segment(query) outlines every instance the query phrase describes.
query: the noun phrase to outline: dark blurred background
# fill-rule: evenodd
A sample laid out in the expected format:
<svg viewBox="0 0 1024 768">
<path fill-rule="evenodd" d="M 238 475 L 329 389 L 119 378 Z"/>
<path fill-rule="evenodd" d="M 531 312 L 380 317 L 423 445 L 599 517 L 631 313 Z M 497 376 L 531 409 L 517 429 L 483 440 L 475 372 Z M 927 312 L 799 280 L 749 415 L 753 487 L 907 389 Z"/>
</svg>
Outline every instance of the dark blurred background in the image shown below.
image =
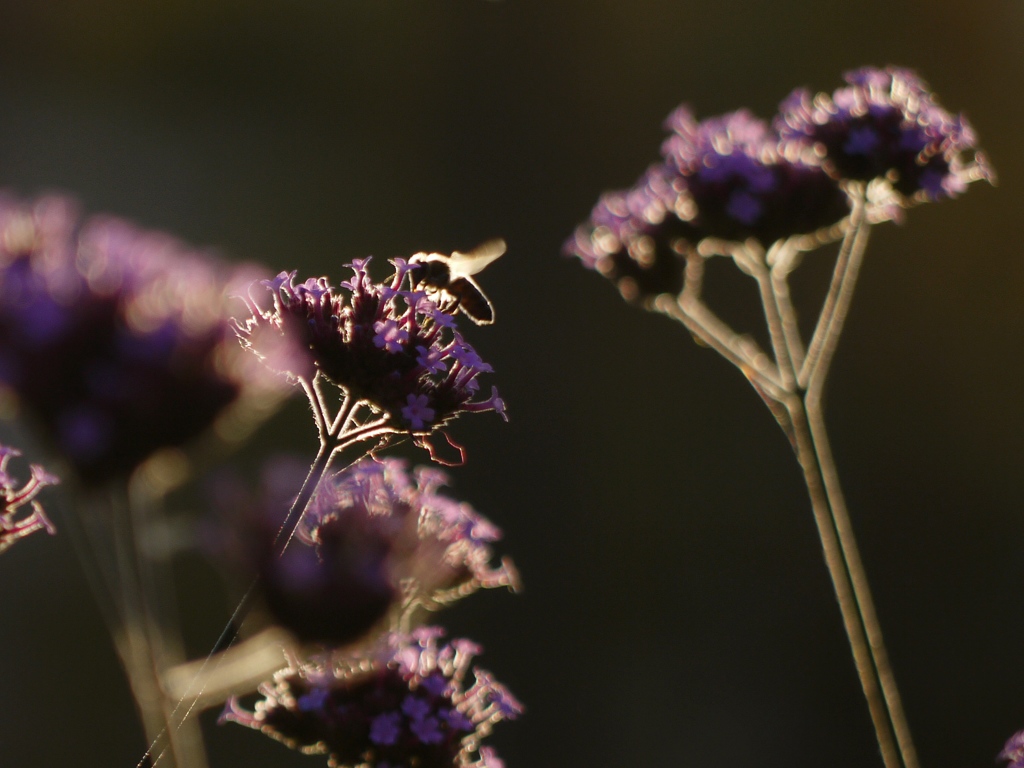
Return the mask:
<svg viewBox="0 0 1024 768">
<path fill-rule="evenodd" d="M 785 439 L 743 377 L 713 353 L 697 347 L 679 325 L 624 305 L 610 284 L 559 254 L 562 243 L 604 189 L 628 186 L 658 154 L 664 116 L 684 100 L 702 117 L 746 106 L 767 117 L 795 85 L 832 90 L 846 69 L 867 64 L 912 66 L 930 82 L 947 108 L 968 113 L 1001 178 L 998 188 L 976 185 L 961 199 L 911 210 L 905 225 L 876 228 L 828 394 L 834 448 L 909 717 L 925 768 L 990 766 L 1007 736 L 1023 726 L 1024 400 L 1021 396 L 1024 276 L 1018 229 L 1024 198 L 1024 1 L 755 0 L 249 0 L 6 0 L 0 8 L 0 184 L 25 195 L 56 189 L 76 194 L 89 211 L 113 212 L 241 259 L 339 280 L 351 258 L 463 249 L 500 234 L 510 251 L 480 278 L 497 307 L 497 325 L 469 331 L 510 407 L 509 425 L 490 415 L 462 419 L 453 435 L 469 447 L 469 463 L 453 472 L 456 493 L 501 526 L 527 585 L 524 594 L 484 593 L 440 618 L 487 647 L 482 659 L 530 708 L 524 720 L 499 727 L 496 743 L 510 768 L 657 766 L 880 766 L 802 483 Z M 129 694 L 67 538 L 36 536 L 0 557 L 0 766 L 133 767 L 146 749 Z M 232 606 L 216 574 L 194 557 L 181 562 L 182 605 L 192 624 L 193 654 L 209 646 Z M 204 716 L 213 768 L 323 765 L 238 726 L 217 727 Z M 314 436 L 299 402 L 267 424 L 245 454 L 312 451 Z M 753 291 L 717 267 L 719 307 L 730 317 L 749 317 Z M 808 292 L 828 272 L 808 262 Z"/>
</svg>

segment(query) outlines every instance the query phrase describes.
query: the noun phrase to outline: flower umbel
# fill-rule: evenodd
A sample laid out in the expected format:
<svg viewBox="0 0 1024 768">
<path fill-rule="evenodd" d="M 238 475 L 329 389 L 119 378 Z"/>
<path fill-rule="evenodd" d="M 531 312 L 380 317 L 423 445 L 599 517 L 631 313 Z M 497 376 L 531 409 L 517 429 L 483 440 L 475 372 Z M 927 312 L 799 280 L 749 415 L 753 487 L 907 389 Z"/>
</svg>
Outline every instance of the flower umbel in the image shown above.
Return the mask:
<svg viewBox="0 0 1024 768">
<path fill-rule="evenodd" d="M 899 218 L 908 205 L 957 195 L 971 181 L 994 178 L 965 119 L 942 110 L 921 79 L 907 70 L 863 68 L 845 75 L 849 85 L 830 96 L 797 90 L 783 104 L 771 127 L 742 110 L 698 123 L 684 106 L 671 115 L 666 126 L 674 133 L 662 146 L 664 162 L 649 169 L 632 190 L 603 195 L 587 222 L 578 228 L 564 250 L 616 282 L 623 296 L 679 321 L 704 345 L 713 349 L 743 372 L 788 437 L 802 467 L 826 559 L 886 768 L 917 768 L 917 758 L 849 520 L 827 436 L 822 393 L 849 307 L 872 225 Z M 770 347 L 764 350 L 751 334 L 734 329 L 710 308 L 702 297 L 706 259 L 725 255 L 755 281 Z M 810 337 L 806 339 L 790 287 L 790 276 L 807 253 L 839 240 L 831 279 Z M 1024 768 L 1024 736 L 1016 734 L 1001 755 L 1013 761 L 1013 768 Z"/>
<path fill-rule="evenodd" d="M 0 445 L 0 554 L 17 540 L 39 530 L 45 530 L 52 535 L 56 531 L 40 504 L 34 500 L 43 487 L 58 483 L 58 479 L 44 470 L 41 466 L 34 464 L 30 466 L 31 477 L 20 489 L 8 470 L 9 459 L 20 455 L 19 451 L 10 447 Z M 28 504 L 30 509 L 27 514 L 21 508 Z"/>
<path fill-rule="evenodd" d="M 804 89 L 795 90 L 782 104 L 775 124 L 783 141 L 810 143 L 824 158 L 824 166 L 835 178 L 865 181 L 884 178 L 900 196 L 903 205 L 955 196 L 964 190 L 969 182 L 981 179 L 994 181 L 994 173 L 978 148 L 974 132 L 963 115 L 953 115 L 940 106 L 925 82 L 911 70 L 889 67 L 884 69 L 864 68 L 845 73 L 846 86 L 837 90 L 830 96 L 821 92 L 813 97 Z"/>
<path fill-rule="evenodd" d="M 518 574 L 508 558 L 492 567 L 490 543 L 500 538 L 500 530 L 466 504 L 455 501 L 439 491 L 449 480 L 443 472 L 426 466 L 409 473 L 399 459 L 367 459 L 322 480 L 298 527 L 294 538 L 282 554 L 275 553 L 274 539 L 289 502 L 273 492 L 274 483 L 268 481 L 261 497 L 275 506 L 256 511 L 260 519 L 255 522 L 251 505 L 242 513 L 244 524 L 253 534 L 246 556 L 255 560 L 262 597 L 275 620 L 303 641 L 339 646 L 358 640 L 386 620 L 391 627 L 403 623 L 418 606 L 434 611 L 481 588 L 518 587 Z"/>
<path fill-rule="evenodd" d="M 480 646 L 463 639 L 439 644 L 443 631 L 435 627 L 423 627 L 408 635 L 394 633 L 385 636 L 376 647 L 359 656 L 318 656 L 296 668 L 285 669 L 259 688 L 260 697 L 252 711 L 243 708 L 237 699 L 230 699 L 220 721 L 231 721 L 257 729 L 292 748 L 311 754 L 327 754 L 330 768 L 397 768 L 404 765 L 420 768 L 446 768 L 472 766 L 479 768 L 500 768 L 501 762 L 492 750 L 480 744 L 499 720 L 516 718 L 523 710 L 518 701 L 486 671 L 473 668 L 474 682 L 468 687 L 465 680 L 474 656 L 480 652 Z"/>
<path fill-rule="evenodd" d="M 785 151 L 767 125 L 745 110 L 698 122 L 684 105 L 671 114 L 665 124 L 673 133 L 662 145 L 664 162 L 649 169 L 631 190 L 602 195 L 588 222 L 580 226 L 564 250 L 616 282 L 625 299 L 650 304 L 659 294 L 678 294 L 683 288 L 684 257 L 694 256 L 701 241 L 709 237 L 734 242 L 753 240 L 766 247 L 777 240 L 815 233 L 833 226 L 850 212 L 846 195 L 821 167 L 813 152 Z"/>
<path fill-rule="evenodd" d="M 785 152 L 766 123 L 744 109 L 698 123 L 685 105 L 669 116 L 665 126 L 674 132 L 664 143 L 662 149 L 670 173 L 678 174 L 678 180 L 666 188 L 668 209 L 695 228 L 696 238 L 711 237 L 738 242 L 753 238 L 766 247 L 777 240 L 812 233 L 835 224 L 850 211 L 845 195 L 821 168 L 817 158 L 811 153 Z"/>
<path fill-rule="evenodd" d="M 295 273 L 283 273 L 250 289 L 248 301 L 252 316 L 238 328 L 244 342 L 259 355 L 261 351 L 260 332 L 270 329 L 294 339 L 310 353 L 306 363 L 284 372 L 299 381 L 310 393 L 318 373 L 341 389 L 347 398 L 383 415 L 380 424 L 383 432 L 427 435 L 463 413 L 493 410 L 505 417 L 505 405 L 494 389 L 488 399 L 477 399 L 480 375 L 492 371 L 460 334 L 453 318 L 438 307 L 424 292 L 403 289 L 410 266 L 401 258 L 394 261 L 395 272 L 389 281 L 377 284 L 368 276 L 368 258 L 351 263 L 352 277 L 335 289 L 324 277 L 295 284 Z M 267 310 L 260 307 L 263 290 L 268 291 L 272 306 Z"/>
<path fill-rule="evenodd" d="M 27 203 L 0 197 L 0 386 L 14 396 L 86 484 L 99 484 L 130 472 L 157 449 L 179 445 L 197 436 L 244 394 L 253 394 L 257 383 L 233 339 L 233 327 L 226 311 L 225 288 L 233 278 L 226 267 L 160 233 L 146 232 L 113 217 L 96 217 L 83 221 L 70 200 L 50 197 Z"/>
</svg>

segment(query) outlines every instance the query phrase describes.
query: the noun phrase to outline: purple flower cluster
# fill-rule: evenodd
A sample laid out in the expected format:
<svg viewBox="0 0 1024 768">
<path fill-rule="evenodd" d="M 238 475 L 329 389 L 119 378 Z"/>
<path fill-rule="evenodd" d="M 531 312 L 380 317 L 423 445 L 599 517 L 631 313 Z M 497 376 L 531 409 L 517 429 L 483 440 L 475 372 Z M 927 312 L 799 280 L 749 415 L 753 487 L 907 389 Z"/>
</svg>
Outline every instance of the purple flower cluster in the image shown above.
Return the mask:
<svg viewBox="0 0 1024 768">
<path fill-rule="evenodd" d="M 516 718 L 523 710 L 518 701 L 486 671 L 473 668 L 474 682 L 467 687 L 465 680 L 473 658 L 481 649 L 471 641 L 455 639 L 448 643 L 438 643 L 444 632 L 436 627 L 423 627 L 408 635 L 390 633 L 374 648 L 358 656 L 320 656 L 296 669 L 284 669 L 269 683 L 262 685 L 253 710 L 244 709 L 236 698 L 229 701 L 221 719 L 254 728 L 304 753 L 327 754 L 331 768 L 396 768 L 415 765 L 419 768 L 449 768 L 456 766 L 483 768 L 503 768 L 493 751 L 479 744 L 497 721 Z"/>
<path fill-rule="evenodd" d="M 454 501 L 438 491 L 449 482 L 445 474 L 430 467 L 418 467 L 410 477 L 401 459 L 366 459 L 323 480 L 296 530 L 296 535 L 282 554 L 274 544 L 279 524 L 288 505 L 268 482 L 263 498 L 276 506 L 262 509 L 254 526 L 252 507 L 241 514 L 254 536 L 245 546 L 258 571 L 264 601 L 276 621 L 303 641 L 339 646 L 358 640 L 388 617 L 393 622 L 418 606 L 432 611 L 482 588 L 518 587 L 518 575 L 508 558 L 493 567 L 490 543 L 500 539 L 501 531 L 467 504 Z"/>
<path fill-rule="evenodd" d="M 273 307 L 262 310 L 255 288 L 250 292 L 249 307 L 253 315 L 238 330 L 255 353 L 261 354 L 261 332 L 269 329 L 294 340 L 310 354 L 305 362 L 282 372 L 309 383 L 318 371 L 353 398 L 387 414 L 396 431 L 427 435 L 463 412 L 494 410 L 505 418 L 505 405 L 492 386 L 490 397 L 476 400 L 480 387 L 478 376 L 492 371 L 459 332 L 452 316 L 443 312 L 424 292 L 403 289 L 410 266 L 403 260 L 394 260 L 395 273 L 388 283 L 376 283 L 368 276 L 366 259 L 352 262 L 353 277 L 335 289 L 322 277 L 295 285 L 295 273 L 281 273 L 275 280 L 259 283 L 269 291 Z"/>
<path fill-rule="evenodd" d="M 846 73 L 844 80 L 849 84 L 830 95 L 820 93 L 813 97 L 804 89 L 795 90 L 783 103 L 775 124 L 783 141 L 810 142 L 824 157 L 824 166 L 834 178 L 867 181 L 884 177 L 904 199 L 903 203 L 933 201 L 961 193 L 971 180 L 995 178 L 983 155 L 977 151 L 976 137 L 963 115 L 952 115 L 940 106 L 926 84 L 913 71 L 892 67 L 884 70 L 865 68 Z"/>
<path fill-rule="evenodd" d="M 845 195 L 809 153 L 795 152 L 781 144 L 766 123 L 744 110 L 698 123 L 687 108 L 681 106 L 668 119 L 665 126 L 674 131 L 662 147 L 669 182 L 662 194 L 671 212 L 691 225 L 696 239 L 710 236 L 732 241 L 754 238 L 766 246 L 779 239 L 813 232 L 833 224 L 849 212 Z"/>
<path fill-rule="evenodd" d="M 54 534 L 54 528 L 40 504 L 34 499 L 43 487 L 58 483 L 58 479 L 44 470 L 41 466 L 34 464 L 30 466 L 31 478 L 21 488 L 17 488 L 17 483 L 8 471 L 9 460 L 20 455 L 19 451 L 10 447 L 0 445 L 0 552 L 5 551 L 17 540 L 39 530 L 46 530 L 49 534 Z M 31 507 L 27 515 L 22 509 L 27 504 Z"/>
<path fill-rule="evenodd" d="M 603 194 L 587 222 L 579 227 L 564 249 L 616 283 L 626 300 L 649 302 L 662 293 L 678 294 L 683 284 L 683 260 L 706 237 L 738 242 L 754 239 L 766 247 L 782 239 L 828 231 L 850 213 L 849 182 L 879 182 L 894 190 L 895 204 L 877 210 L 874 218 L 893 218 L 908 204 L 955 195 L 970 181 L 993 177 L 964 118 L 944 112 L 920 79 L 903 69 L 863 69 L 847 74 L 848 88 L 813 98 L 799 90 L 785 100 L 771 126 L 744 110 L 698 122 L 686 106 L 678 108 L 665 123 L 671 134 L 662 147 L 663 162 L 649 168 L 632 189 Z"/>
<path fill-rule="evenodd" d="M 128 473 L 158 448 L 180 445 L 201 433 L 254 382 L 237 345 L 224 301 L 230 273 L 202 254 L 189 250 L 168 236 L 139 229 L 115 218 L 96 217 L 83 221 L 70 200 L 51 197 L 25 203 L 4 196 L 0 200 L 0 386 L 12 395 L 86 484 L 97 484 Z"/>
</svg>

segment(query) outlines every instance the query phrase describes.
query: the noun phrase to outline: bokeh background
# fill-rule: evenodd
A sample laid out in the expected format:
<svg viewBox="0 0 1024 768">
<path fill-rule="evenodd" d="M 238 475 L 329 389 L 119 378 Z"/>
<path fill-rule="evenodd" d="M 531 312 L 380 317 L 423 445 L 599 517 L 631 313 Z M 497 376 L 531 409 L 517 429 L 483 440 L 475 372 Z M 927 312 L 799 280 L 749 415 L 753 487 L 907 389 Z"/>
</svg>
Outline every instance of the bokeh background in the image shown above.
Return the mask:
<svg viewBox="0 0 1024 768">
<path fill-rule="evenodd" d="M 452 472 L 457 493 L 501 525 L 527 585 L 523 595 L 479 595 L 441 618 L 449 627 L 486 645 L 482 661 L 529 705 L 525 719 L 499 727 L 496 742 L 509 767 L 880 766 L 797 466 L 781 433 L 742 376 L 671 322 L 626 306 L 609 284 L 559 254 L 562 243 L 604 189 L 628 186 L 658 154 L 664 116 L 684 100 L 702 117 L 746 106 L 767 117 L 795 85 L 832 90 L 848 67 L 893 63 L 918 69 L 949 109 L 967 111 L 1000 176 L 999 187 L 974 187 L 961 200 L 913 209 L 904 225 L 877 227 L 828 393 L 834 447 L 912 728 L 926 768 L 991 766 L 1005 738 L 1024 725 L 1024 610 L 1024 512 L 1024 274 L 1019 227 L 1024 201 L 1024 2 L 1020 0 L 781 0 L 248 0 L 5 0 L 0 7 L 0 185 L 26 195 L 57 189 L 78 195 L 87 210 L 116 213 L 239 258 L 338 280 L 352 257 L 464 249 L 501 234 L 510 251 L 480 278 L 499 311 L 496 326 L 469 332 L 511 408 L 508 426 L 491 415 L 463 419 L 453 434 L 470 448 L 468 464 Z M 123 677 L 66 537 L 35 536 L 0 558 L 0 766 L 133 767 L 146 749 Z M 211 643 L 232 606 L 221 581 L 198 557 L 185 557 L 178 572 L 195 655 Z M 245 729 L 215 726 L 209 712 L 204 718 L 214 768 L 322 765 Z M 299 402 L 268 423 L 245 453 L 312 452 L 314 436 Z M 715 300 L 725 316 L 753 321 L 751 288 L 717 267 Z M 805 264 L 807 297 L 826 278 L 828 265 Z"/>
</svg>

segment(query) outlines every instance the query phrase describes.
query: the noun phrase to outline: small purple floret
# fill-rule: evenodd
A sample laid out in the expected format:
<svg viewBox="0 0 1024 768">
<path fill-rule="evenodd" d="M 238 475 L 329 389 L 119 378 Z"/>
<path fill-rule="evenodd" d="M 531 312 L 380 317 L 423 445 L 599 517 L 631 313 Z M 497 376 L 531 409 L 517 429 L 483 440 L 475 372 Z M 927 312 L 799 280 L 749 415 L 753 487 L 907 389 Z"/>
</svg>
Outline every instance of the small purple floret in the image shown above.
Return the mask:
<svg viewBox="0 0 1024 768">
<path fill-rule="evenodd" d="M 414 431 L 422 431 L 426 425 L 433 421 L 435 417 L 435 410 L 429 407 L 429 397 L 425 394 L 409 394 L 407 398 L 407 405 L 402 408 L 401 412 L 402 416 L 411 426 Z"/>
<path fill-rule="evenodd" d="M 408 331 L 402 330 L 395 320 L 389 319 L 382 322 L 378 321 L 373 327 L 377 333 L 373 340 L 376 347 L 385 349 L 387 352 L 394 353 L 400 352 L 408 341 L 409 335 Z"/>
<path fill-rule="evenodd" d="M 379 746 L 389 746 L 396 743 L 401 733 L 402 727 L 402 716 L 396 712 L 387 712 L 379 715 L 372 720 L 369 735 L 369 740 Z"/>
</svg>

